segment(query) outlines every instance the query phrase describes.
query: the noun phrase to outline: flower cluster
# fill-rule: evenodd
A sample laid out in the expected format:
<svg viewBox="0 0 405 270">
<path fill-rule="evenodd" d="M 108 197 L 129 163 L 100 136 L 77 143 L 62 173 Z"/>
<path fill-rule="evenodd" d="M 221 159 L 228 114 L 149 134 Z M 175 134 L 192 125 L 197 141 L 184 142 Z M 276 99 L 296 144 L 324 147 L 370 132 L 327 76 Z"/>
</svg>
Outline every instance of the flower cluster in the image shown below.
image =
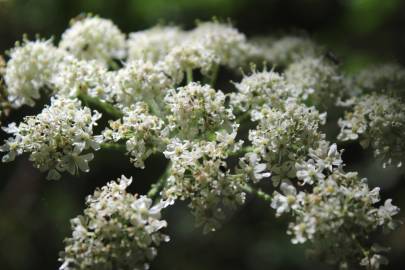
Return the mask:
<svg viewBox="0 0 405 270">
<path fill-rule="evenodd" d="M 369 94 L 374 92 L 384 94 L 392 94 L 395 96 L 405 97 L 405 69 L 397 64 L 381 64 L 383 65 L 373 66 L 363 70 L 357 74 L 352 78 L 352 85 L 355 90 L 360 93 L 367 93 Z"/>
<path fill-rule="evenodd" d="M 149 263 L 157 254 L 156 248 L 163 242 L 169 241 L 169 237 L 160 232 L 168 224 L 161 217 L 161 210 L 166 207 L 167 203 L 162 201 L 154 205 L 151 199 L 145 196 L 132 195 L 126 192 L 126 188 L 131 184 L 132 178 L 128 179 L 123 176 L 116 181 L 110 182 L 87 198 L 86 203 L 87 207 L 83 214 L 71 220 L 73 233 L 71 238 L 67 238 L 65 250 L 61 254 L 60 259 L 63 263 L 59 270 L 71 270 L 98 269 L 102 270 L 113 269 L 149 269 Z"/>
<path fill-rule="evenodd" d="M 128 61 L 135 61 L 139 60 L 150 61 L 154 63 L 161 61 L 168 55 L 171 50 L 180 44 L 185 37 L 186 33 L 177 27 L 165 26 L 157 26 L 150 29 L 142 31 L 136 32 L 130 34 L 127 42 L 128 50 Z"/>
<path fill-rule="evenodd" d="M 94 60 L 106 66 L 110 64 L 113 59 L 123 59 L 126 55 L 126 39 L 124 34 L 111 21 L 97 17 L 86 16 L 85 18 L 80 18 L 73 20 L 70 28 L 63 33 L 59 46 L 60 48 L 65 50 L 79 59 L 90 60 Z"/>
<path fill-rule="evenodd" d="M 92 160 L 94 155 L 88 149 L 98 150 L 100 148 L 101 136 L 93 136 L 93 128 L 101 115 L 96 110 L 92 113 L 89 108 L 81 106 L 81 102 L 76 99 L 70 99 L 62 97 L 56 97 L 51 99 L 51 105 L 44 108 L 41 113 L 35 116 L 29 116 L 25 117 L 23 122 L 18 125 L 12 123 L 4 130 L 14 136 L 6 140 L 5 144 L 1 146 L 0 150 L 6 153 L 1 160 L 4 162 L 14 161 L 15 157 L 24 153 L 29 153 L 30 159 L 39 170 L 44 171 L 49 171 L 47 179 L 60 179 L 60 172 L 66 171 L 74 175 L 80 171 L 89 172 L 88 162 Z"/>
<path fill-rule="evenodd" d="M 76 97 L 79 93 L 83 93 L 93 97 L 97 97 L 103 100 L 111 100 L 111 95 L 108 87 L 108 80 L 111 75 L 104 66 L 93 60 L 92 61 L 80 60 L 72 57 L 68 57 L 59 65 L 57 73 L 52 76 L 50 85 L 56 93 L 69 97 Z"/>
<path fill-rule="evenodd" d="M 132 33 L 128 40 L 111 21 L 97 17 L 87 16 L 73 20 L 71 27 L 63 34 L 58 47 L 54 46 L 50 40 L 25 41 L 11 50 L 10 57 L 5 70 L 5 79 L 9 93 L 8 98 L 14 107 L 19 107 L 25 104 L 32 106 L 40 96 L 40 89 L 49 89 L 51 94 L 57 93 L 70 96 L 75 96 L 79 93 L 83 93 L 122 105 L 129 106 L 135 101 L 147 101 L 144 99 L 163 97 L 166 90 L 182 82 L 185 72 L 191 77 L 193 70 L 198 69 L 208 77 L 214 77 L 219 64 L 235 69 L 246 64 L 252 45 L 248 43 L 245 36 L 229 25 L 216 22 L 202 23 L 193 30 L 186 32 L 174 27 L 156 27 L 146 31 Z M 129 53 L 124 68 L 111 72 L 106 68 L 116 69 L 120 67 L 114 60 L 125 60 L 128 49 Z"/>
<path fill-rule="evenodd" d="M 321 55 L 323 50 L 310 39 L 306 37 L 292 36 L 285 36 L 277 39 L 267 38 L 260 38 L 252 41 L 253 45 L 254 45 L 251 49 L 251 57 L 260 61 L 264 60 L 276 66 L 286 67 L 295 62 L 305 57 L 313 58 L 312 57 L 318 58 Z"/>
<path fill-rule="evenodd" d="M 202 85 L 198 83 L 191 83 L 183 87 L 169 90 L 164 100 L 168 111 L 167 117 L 170 130 L 175 133 L 178 138 L 191 139 L 207 134 L 207 135 L 220 129 L 232 130 L 232 121 L 235 118 L 231 108 L 226 108 L 225 103 L 225 96 L 221 91 L 213 89 L 208 85 Z"/>
<path fill-rule="evenodd" d="M 9 161 L 26 152 L 36 168 L 48 172 L 49 179 L 58 179 L 64 171 L 74 174 L 89 170 L 88 163 L 99 148 L 124 149 L 135 167 L 144 168 L 146 159 L 155 153 L 163 153 L 169 164 L 159 180 L 151 188 L 147 196 L 132 195 L 125 191 L 132 180 L 123 177 L 116 182 L 111 182 L 88 198 L 84 214 L 72 220 L 73 237 L 67 239 L 65 251 L 61 253 L 62 270 L 97 269 L 146 269 L 156 254 L 156 247 L 168 238 L 159 231 L 167 225 L 160 217 L 160 210 L 178 200 L 187 201 L 197 223 L 206 233 L 218 229 L 229 212 L 243 204 L 248 193 L 272 204 L 277 217 L 290 212 L 292 219 L 287 231 L 294 243 L 311 242 L 321 257 L 344 268 L 356 263 L 375 270 L 387 261 L 384 256 L 386 249 L 372 243 L 371 236 L 381 230 L 392 230 L 396 224 L 394 217 L 400 210 L 388 199 L 381 203 L 378 188 L 370 189 L 366 181 L 355 172 L 345 172 L 341 152 L 336 145 L 325 140 L 326 135 L 319 129 L 326 121 L 326 111 L 336 104 L 345 105 L 348 111 L 338 123 L 341 127 L 340 140 L 359 140 L 364 147 L 371 146 L 376 156 L 388 164 L 402 165 L 405 149 L 405 113 L 403 103 L 404 70 L 400 66 L 388 65 L 378 69 L 371 69 L 352 77 L 344 76 L 337 65 L 323 49 L 307 38 L 291 36 L 251 40 L 229 24 L 214 21 L 199 24 L 188 32 L 173 26 L 158 26 L 148 30 L 131 33 L 128 38 L 110 20 L 87 16 L 74 20 L 56 48 L 50 40 L 25 41 L 11 50 L 9 59 L 4 69 L 0 59 L 0 108 L 34 105 L 42 90 L 51 96 L 51 103 L 37 115 L 27 117 L 18 125 L 13 123 L 3 130 L 12 135 L 0 148 L 4 152 L 3 161 Z M 274 192 L 272 196 L 254 186 L 271 178 L 272 185 L 262 185 Z M 101 114 L 89 107 L 103 112 L 103 125 L 110 119 L 108 126 L 93 130 Z M 232 71 L 233 84 L 228 84 L 219 76 Z M 270 69 L 257 69 L 264 61 L 274 66 Z M 245 69 L 251 63 L 251 73 L 245 76 Z M 224 91 L 216 89 L 216 80 L 220 82 Z M 243 77 L 235 73 L 241 69 Z M 163 200 L 153 206 L 159 197 Z M 104 128 L 100 136 L 95 134 Z"/>
<path fill-rule="evenodd" d="M 167 183 L 162 193 L 163 197 L 168 198 L 184 200 L 188 199 L 191 201 L 189 205 L 196 218 L 196 222 L 198 226 L 203 226 L 204 232 L 214 231 L 220 226 L 221 222 L 225 217 L 225 208 L 231 210 L 245 201 L 245 195 L 242 186 L 246 177 L 233 174 L 229 171 L 226 161 L 230 153 L 235 153 L 240 147 L 242 142 L 235 141 L 236 132 L 229 134 L 225 132 L 218 132 L 214 141 L 203 141 L 194 142 L 187 140 L 174 139 L 168 146 L 164 154 L 171 162 L 169 178 L 167 179 Z"/>
<path fill-rule="evenodd" d="M 399 208 L 391 204 L 391 199 L 386 200 L 384 204 L 378 207 L 375 205 L 380 201 L 379 194 L 379 188 L 369 189 L 366 179 L 360 179 L 356 172 L 344 172 L 341 154 L 334 144 L 329 146 L 328 142 L 322 141 L 317 149 L 311 149 L 307 160 L 297 163 L 297 178 L 301 184 L 311 187 L 310 192 L 304 190 L 300 191 L 289 181 L 284 181 L 280 186 L 281 193 L 275 192 L 271 206 L 276 209 L 277 216 L 291 211 L 295 219 L 289 224 L 288 234 L 293 236 L 292 243 L 303 243 L 310 240 L 315 248 L 315 253 L 332 263 L 337 264 L 342 268 L 348 268 L 352 263 L 352 258 L 360 258 L 359 263 L 371 269 L 378 269 L 379 265 L 385 263 L 387 259 L 375 249 L 376 245 L 369 246 L 369 236 L 381 228 L 388 230 L 395 228 L 396 222 L 393 218 L 398 212 Z"/>
<path fill-rule="evenodd" d="M 219 22 L 206 22 L 204 23 L 200 23 L 197 28 L 190 33 L 190 39 L 196 42 L 202 43 L 205 48 L 214 52 L 215 56 L 218 57 L 220 64 L 232 68 L 237 68 L 242 65 L 247 58 L 250 48 L 247 43 L 245 35 L 241 33 L 230 25 L 218 23 Z"/>
<path fill-rule="evenodd" d="M 183 43 L 173 48 L 167 55 L 162 62 L 165 72 L 177 81 L 182 81 L 184 76 L 185 71 L 189 75 L 187 76 L 191 76 L 193 71 L 197 69 L 204 75 L 209 75 L 213 70 L 215 66 L 219 65 L 220 60 L 217 56 L 214 51 L 206 48 L 203 44 L 198 41 L 195 41 L 187 43 Z"/>
<path fill-rule="evenodd" d="M 273 71 L 264 70 L 260 72 L 255 71 L 249 76 L 244 77 L 241 82 L 234 84 L 238 92 L 231 93 L 231 104 L 239 111 L 245 112 L 251 109 L 259 109 L 265 104 L 274 108 L 282 108 L 287 99 L 297 99 L 300 95 L 299 89 L 288 83 L 283 75 Z"/>
<path fill-rule="evenodd" d="M 198 68 L 204 75 L 211 76 L 216 72 L 216 68 L 220 65 L 235 69 L 245 64 L 250 54 L 251 48 L 247 41 L 245 36 L 236 29 L 229 25 L 216 22 L 201 23 L 194 29 L 186 33 L 181 34 L 182 41 L 172 48 L 163 59 L 163 64 L 166 68 L 166 72 L 178 80 L 182 80 L 182 76 L 185 71 L 189 73 Z"/>
<path fill-rule="evenodd" d="M 21 44 L 17 44 L 17 46 L 10 51 L 10 59 L 7 63 L 4 78 L 7 86 L 7 90 L 9 94 L 8 98 L 14 107 L 19 107 L 25 104 L 32 106 L 35 104 L 34 100 L 40 98 L 40 90 L 45 87 L 50 85 L 52 76 L 56 73 L 60 62 L 64 59 L 65 55 L 63 51 L 53 46 L 50 40 L 46 41 L 37 40 L 39 41 L 25 41 Z"/>
<path fill-rule="evenodd" d="M 172 87 L 174 84 L 173 80 L 165 74 L 162 66 L 149 61 L 139 60 L 130 62 L 121 69 L 116 72 L 111 81 L 109 86 L 110 90 L 108 91 L 114 98 L 118 104 L 128 106 L 138 101 L 152 102 L 153 101 L 162 103 L 162 101 L 167 89 Z"/>
<path fill-rule="evenodd" d="M 131 106 L 123 109 L 124 115 L 122 119 L 110 122 L 110 129 L 104 130 L 103 134 L 105 142 L 116 142 L 125 141 L 128 153 L 131 157 L 131 162 L 133 162 L 136 167 L 144 168 L 144 161 L 152 154 L 159 151 L 162 152 L 166 143 L 168 130 L 164 128 L 164 122 L 159 117 L 149 114 L 149 109 L 147 104 L 139 102 Z"/>
<path fill-rule="evenodd" d="M 342 79 L 337 70 L 337 66 L 323 58 L 314 58 L 306 57 L 293 63 L 286 69 L 285 74 L 287 81 L 292 84 L 296 88 L 298 88 L 303 100 L 308 100 L 309 103 L 321 108 L 326 109 L 335 103 L 337 98 L 343 94 L 343 86 Z"/>
<path fill-rule="evenodd" d="M 319 125 L 323 124 L 325 120 L 325 114 L 320 114 L 314 107 L 310 108 L 293 101 L 285 103 L 284 108 L 279 109 L 275 109 L 265 105 L 259 110 L 252 110 L 251 115 L 253 121 L 258 121 L 258 127 L 249 131 L 249 138 L 254 149 L 267 164 L 272 173 L 272 180 L 274 185 L 278 185 L 281 180 L 294 178 L 296 173 L 295 164 L 305 158 L 311 148 L 316 148 L 319 142 L 324 136 L 318 129 Z"/>
<path fill-rule="evenodd" d="M 405 110 L 404 103 L 400 100 L 396 98 L 384 95 L 371 94 L 358 97 L 352 100 L 353 106 L 352 111 L 347 111 L 344 118 L 339 120 L 339 125 L 341 129 L 338 139 L 344 141 L 355 140 L 359 139 L 361 144 L 364 148 L 371 147 L 374 151 L 374 155 L 382 161 L 384 167 L 388 165 L 395 165 L 400 167 L 404 161 L 405 143 L 403 139 L 405 136 Z"/>
</svg>

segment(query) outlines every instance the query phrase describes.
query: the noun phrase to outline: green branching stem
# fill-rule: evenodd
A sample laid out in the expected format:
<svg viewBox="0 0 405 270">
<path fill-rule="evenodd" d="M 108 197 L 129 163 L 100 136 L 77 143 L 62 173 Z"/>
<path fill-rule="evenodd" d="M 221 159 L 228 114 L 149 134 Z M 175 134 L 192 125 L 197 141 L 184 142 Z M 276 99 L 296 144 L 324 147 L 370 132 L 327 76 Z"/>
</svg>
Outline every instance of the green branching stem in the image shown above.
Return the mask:
<svg viewBox="0 0 405 270">
<path fill-rule="evenodd" d="M 156 183 L 153 184 L 147 194 L 147 196 L 151 198 L 152 199 L 156 199 L 163 188 L 166 182 L 166 181 L 170 174 L 171 163 L 169 163 L 166 168 L 164 172 L 159 178 Z M 126 153 L 126 147 L 124 144 L 116 143 L 104 143 L 100 145 L 101 149 L 102 149 L 121 152 L 122 153 Z"/>
<path fill-rule="evenodd" d="M 259 188 L 256 188 L 250 185 L 246 184 L 247 185 L 243 185 L 242 188 L 245 192 L 255 196 L 256 197 L 266 202 L 271 203 L 272 199 L 271 195 L 268 194 L 263 191 Z"/>
<path fill-rule="evenodd" d="M 85 104 L 95 109 L 105 113 L 116 119 L 122 118 L 123 114 L 119 109 L 118 109 L 112 105 L 106 102 L 104 102 L 99 99 L 95 97 L 91 97 L 84 93 L 78 93 L 78 98 Z"/>
<path fill-rule="evenodd" d="M 192 68 L 191 70 L 190 68 L 186 70 L 187 82 L 187 84 L 191 84 L 189 83 L 193 82 L 193 73 Z"/>
<path fill-rule="evenodd" d="M 152 112 L 152 113 L 161 118 L 163 117 L 163 114 L 161 110 L 159 105 L 156 102 L 154 98 L 148 95 L 146 98 L 146 101 L 148 105 L 149 105 Z"/>
<path fill-rule="evenodd" d="M 169 163 L 166 168 L 163 174 L 159 178 L 156 183 L 153 184 L 146 195 L 152 199 L 156 199 L 159 195 L 160 192 L 164 187 L 168 178 L 170 175 L 171 163 Z M 242 186 L 242 190 L 266 202 L 271 202 L 272 198 L 271 196 L 260 189 L 254 187 L 248 184 Z M 117 151 L 124 153 L 126 152 L 126 148 L 124 144 L 114 143 L 104 143 L 100 145 L 102 149 Z M 247 146 L 242 148 L 238 151 L 232 154 L 231 156 L 236 156 L 245 153 L 249 152 L 253 149 L 249 146 Z"/>
<path fill-rule="evenodd" d="M 247 112 L 244 112 L 236 117 L 236 122 L 239 124 L 241 124 L 250 119 L 250 112 L 246 111 Z"/>
<path fill-rule="evenodd" d="M 171 163 L 169 163 L 166 168 L 164 172 L 160 177 L 155 184 L 152 185 L 150 190 L 148 191 L 147 196 L 152 199 L 156 199 L 159 195 L 160 191 L 163 189 L 170 174 Z"/>
<path fill-rule="evenodd" d="M 250 152 L 253 152 L 253 147 L 251 146 L 245 146 L 243 147 L 242 147 L 238 150 L 229 154 L 229 157 L 235 157 L 243 155 Z"/>
<path fill-rule="evenodd" d="M 215 84 L 218 77 L 219 71 L 219 65 L 217 64 L 215 64 L 212 70 L 212 74 L 210 78 L 210 83 L 211 87 L 215 88 Z"/>
<path fill-rule="evenodd" d="M 8 115 L 11 109 L 11 106 L 8 100 L 8 94 L 3 77 L 2 76 L 1 70 L 2 68 L 2 58 L 0 54 L 0 117 L 4 117 Z"/>
<path fill-rule="evenodd" d="M 124 153 L 127 151 L 126 148 L 127 147 L 123 144 L 115 143 L 103 143 L 100 145 L 101 149 L 116 151 Z"/>
</svg>

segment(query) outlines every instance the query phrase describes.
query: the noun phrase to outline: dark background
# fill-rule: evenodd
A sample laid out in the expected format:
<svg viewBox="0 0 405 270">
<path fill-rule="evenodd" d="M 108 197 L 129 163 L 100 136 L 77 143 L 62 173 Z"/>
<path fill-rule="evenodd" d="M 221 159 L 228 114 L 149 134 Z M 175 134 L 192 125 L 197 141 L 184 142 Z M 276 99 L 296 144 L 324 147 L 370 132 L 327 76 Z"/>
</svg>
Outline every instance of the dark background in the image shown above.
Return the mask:
<svg viewBox="0 0 405 270">
<path fill-rule="evenodd" d="M 405 64 L 405 0 L 298 0 L 294 1 L 270 0 L 130 0 L 123 1 L 69 0 L 0 0 L 0 53 L 12 47 L 25 33 L 32 38 L 37 34 L 45 38 L 54 37 L 56 41 L 68 25 L 69 20 L 82 12 L 90 12 L 112 20 L 126 33 L 141 30 L 162 22 L 179 24 L 185 28 L 192 28 L 196 19 L 207 20 L 215 16 L 224 19 L 231 19 L 238 28 L 249 36 L 286 33 L 306 32 L 319 43 L 329 48 L 339 58 L 344 70 L 349 73 L 368 65 L 387 61 Z M 90 164 L 91 172 L 77 177 L 65 176 L 59 181 L 46 181 L 45 176 L 32 167 L 26 156 L 21 157 L 11 164 L 0 164 L 0 270 L 27 269 L 58 269 L 57 254 L 63 247 L 63 239 L 70 234 L 69 219 L 82 212 L 85 196 L 92 193 L 94 189 L 123 174 L 134 177 L 133 191 L 144 193 L 158 176 L 165 164 L 161 156 L 154 157 L 146 163 L 146 169 L 142 171 L 132 167 L 127 158 L 119 153 L 101 150 Z M 296 246 L 291 244 L 285 232 L 288 219 L 275 219 L 273 209 L 259 201 L 251 198 L 246 205 L 231 217 L 218 232 L 203 236 L 201 230 L 194 227 L 193 220 L 185 205 L 178 205 L 164 213 L 170 225 L 168 231 L 173 240 L 160 248 L 158 256 L 152 265 L 152 269 L 235 269 L 329 269 L 324 265 L 306 258 L 305 246 Z M 357 144 L 345 145 L 344 160 L 350 164 L 349 168 L 360 171 L 361 175 L 369 178 L 371 186 L 382 186 L 383 198 L 393 197 L 396 204 L 405 208 L 405 175 L 396 169 L 382 169 L 379 163 L 373 161 L 371 151 L 364 151 Z M 402 227 L 382 241 L 391 246 L 390 265 L 385 269 L 405 269 L 405 227 Z M 11 121 L 19 121 L 23 115 L 35 113 L 41 108 L 24 108 L 11 115 L 4 125 Z M 6 134 L 0 132 L 1 142 Z M 329 129 L 336 130 L 336 125 Z M 402 220 L 405 215 L 401 212 Z"/>
</svg>

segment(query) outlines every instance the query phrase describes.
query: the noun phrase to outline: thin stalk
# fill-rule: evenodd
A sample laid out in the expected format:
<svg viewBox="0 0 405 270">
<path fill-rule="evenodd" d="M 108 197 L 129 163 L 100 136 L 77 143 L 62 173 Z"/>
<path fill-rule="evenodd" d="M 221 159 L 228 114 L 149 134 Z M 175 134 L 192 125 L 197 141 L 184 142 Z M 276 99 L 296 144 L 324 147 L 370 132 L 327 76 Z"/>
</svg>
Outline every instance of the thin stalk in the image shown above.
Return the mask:
<svg viewBox="0 0 405 270">
<path fill-rule="evenodd" d="M 250 119 L 250 114 L 247 110 L 246 112 L 244 112 L 236 117 L 236 122 L 240 124 L 241 124 L 246 121 Z"/>
<path fill-rule="evenodd" d="M 126 146 L 124 144 L 114 143 L 102 143 L 100 146 L 101 149 L 110 150 L 121 152 L 125 153 L 127 150 L 126 151 Z"/>
<path fill-rule="evenodd" d="M 2 74 L 0 73 L 0 118 L 4 118 L 8 116 L 12 108 L 10 103 L 8 100 L 8 93 L 6 88 L 5 83 L 2 77 Z M 0 72 L 1 70 L 2 66 L 1 65 L 1 54 L 0 56 Z"/>
<path fill-rule="evenodd" d="M 156 102 L 153 97 L 149 97 L 149 95 L 146 99 L 146 101 L 150 107 L 151 111 L 157 116 L 161 118 L 163 115 L 159 105 Z"/>
<path fill-rule="evenodd" d="M 256 188 L 250 185 L 243 185 L 242 188 L 245 192 L 255 196 L 260 199 L 266 202 L 267 202 L 271 203 L 272 199 L 271 195 L 268 194 L 263 191 L 259 188 Z"/>
<path fill-rule="evenodd" d="M 170 174 L 171 165 L 170 161 L 163 174 L 159 178 L 156 183 L 153 184 L 147 194 L 148 198 L 155 199 L 158 197 L 159 193 L 163 188 Z M 260 199 L 266 202 L 270 203 L 272 199 L 271 195 L 268 194 L 259 188 L 256 188 L 250 185 L 246 184 L 246 185 L 241 186 L 245 192 L 255 196 Z M 125 145 L 116 143 L 104 143 L 100 145 L 102 149 L 114 150 L 115 151 L 126 152 L 126 148 Z M 241 149 L 241 153 L 249 152 L 252 148 L 248 146 Z"/>
<path fill-rule="evenodd" d="M 188 85 L 190 83 L 193 82 L 193 73 L 192 68 L 191 70 L 190 68 L 186 70 L 187 82 Z"/>
<path fill-rule="evenodd" d="M 150 190 L 148 191 L 147 196 L 152 199 L 156 199 L 160 192 L 163 188 L 170 174 L 171 163 L 169 163 L 166 168 L 164 172 L 157 181 L 157 182 L 152 185 Z"/>
<path fill-rule="evenodd" d="M 238 151 L 233 152 L 229 154 L 229 157 L 233 157 L 245 154 L 251 152 L 253 152 L 253 147 L 251 146 L 243 146 L 245 147 L 241 147 Z"/>
<path fill-rule="evenodd" d="M 218 64 L 214 65 L 214 66 L 212 70 L 212 74 L 210 80 L 210 84 L 212 88 L 215 88 L 215 84 L 218 77 L 219 71 L 219 65 Z"/>
<path fill-rule="evenodd" d="M 123 113 L 118 109 L 112 105 L 106 102 L 104 102 L 99 99 L 95 97 L 88 96 L 87 94 L 79 92 L 78 97 L 83 103 L 93 107 L 96 109 L 109 115 L 116 119 L 123 117 Z"/>
<path fill-rule="evenodd" d="M 171 164 L 170 161 L 164 172 L 159 178 L 156 183 L 153 184 L 147 194 L 148 197 L 152 199 L 156 199 L 156 198 L 159 194 L 159 193 L 163 188 L 170 173 Z M 104 143 L 100 145 L 102 150 L 103 149 L 117 151 L 125 153 L 126 151 L 126 146 L 122 144 L 116 143 Z"/>
</svg>

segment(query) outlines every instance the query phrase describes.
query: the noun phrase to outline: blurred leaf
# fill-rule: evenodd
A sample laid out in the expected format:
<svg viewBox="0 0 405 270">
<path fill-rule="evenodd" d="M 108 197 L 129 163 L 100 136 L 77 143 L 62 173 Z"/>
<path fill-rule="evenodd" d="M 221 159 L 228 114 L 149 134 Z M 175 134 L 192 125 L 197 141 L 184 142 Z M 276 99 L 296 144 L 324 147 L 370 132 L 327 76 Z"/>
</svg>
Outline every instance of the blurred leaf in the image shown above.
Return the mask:
<svg viewBox="0 0 405 270">
<path fill-rule="evenodd" d="M 367 33 L 371 32 L 375 30 L 383 24 L 387 17 L 389 17 L 396 9 L 400 3 L 400 0 L 383 0 L 385 1 L 377 0 L 346 0 L 345 3 L 347 7 L 347 16 L 345 20 L 347 25 L 355 31 L 362 33 Z"/>
</svg>

